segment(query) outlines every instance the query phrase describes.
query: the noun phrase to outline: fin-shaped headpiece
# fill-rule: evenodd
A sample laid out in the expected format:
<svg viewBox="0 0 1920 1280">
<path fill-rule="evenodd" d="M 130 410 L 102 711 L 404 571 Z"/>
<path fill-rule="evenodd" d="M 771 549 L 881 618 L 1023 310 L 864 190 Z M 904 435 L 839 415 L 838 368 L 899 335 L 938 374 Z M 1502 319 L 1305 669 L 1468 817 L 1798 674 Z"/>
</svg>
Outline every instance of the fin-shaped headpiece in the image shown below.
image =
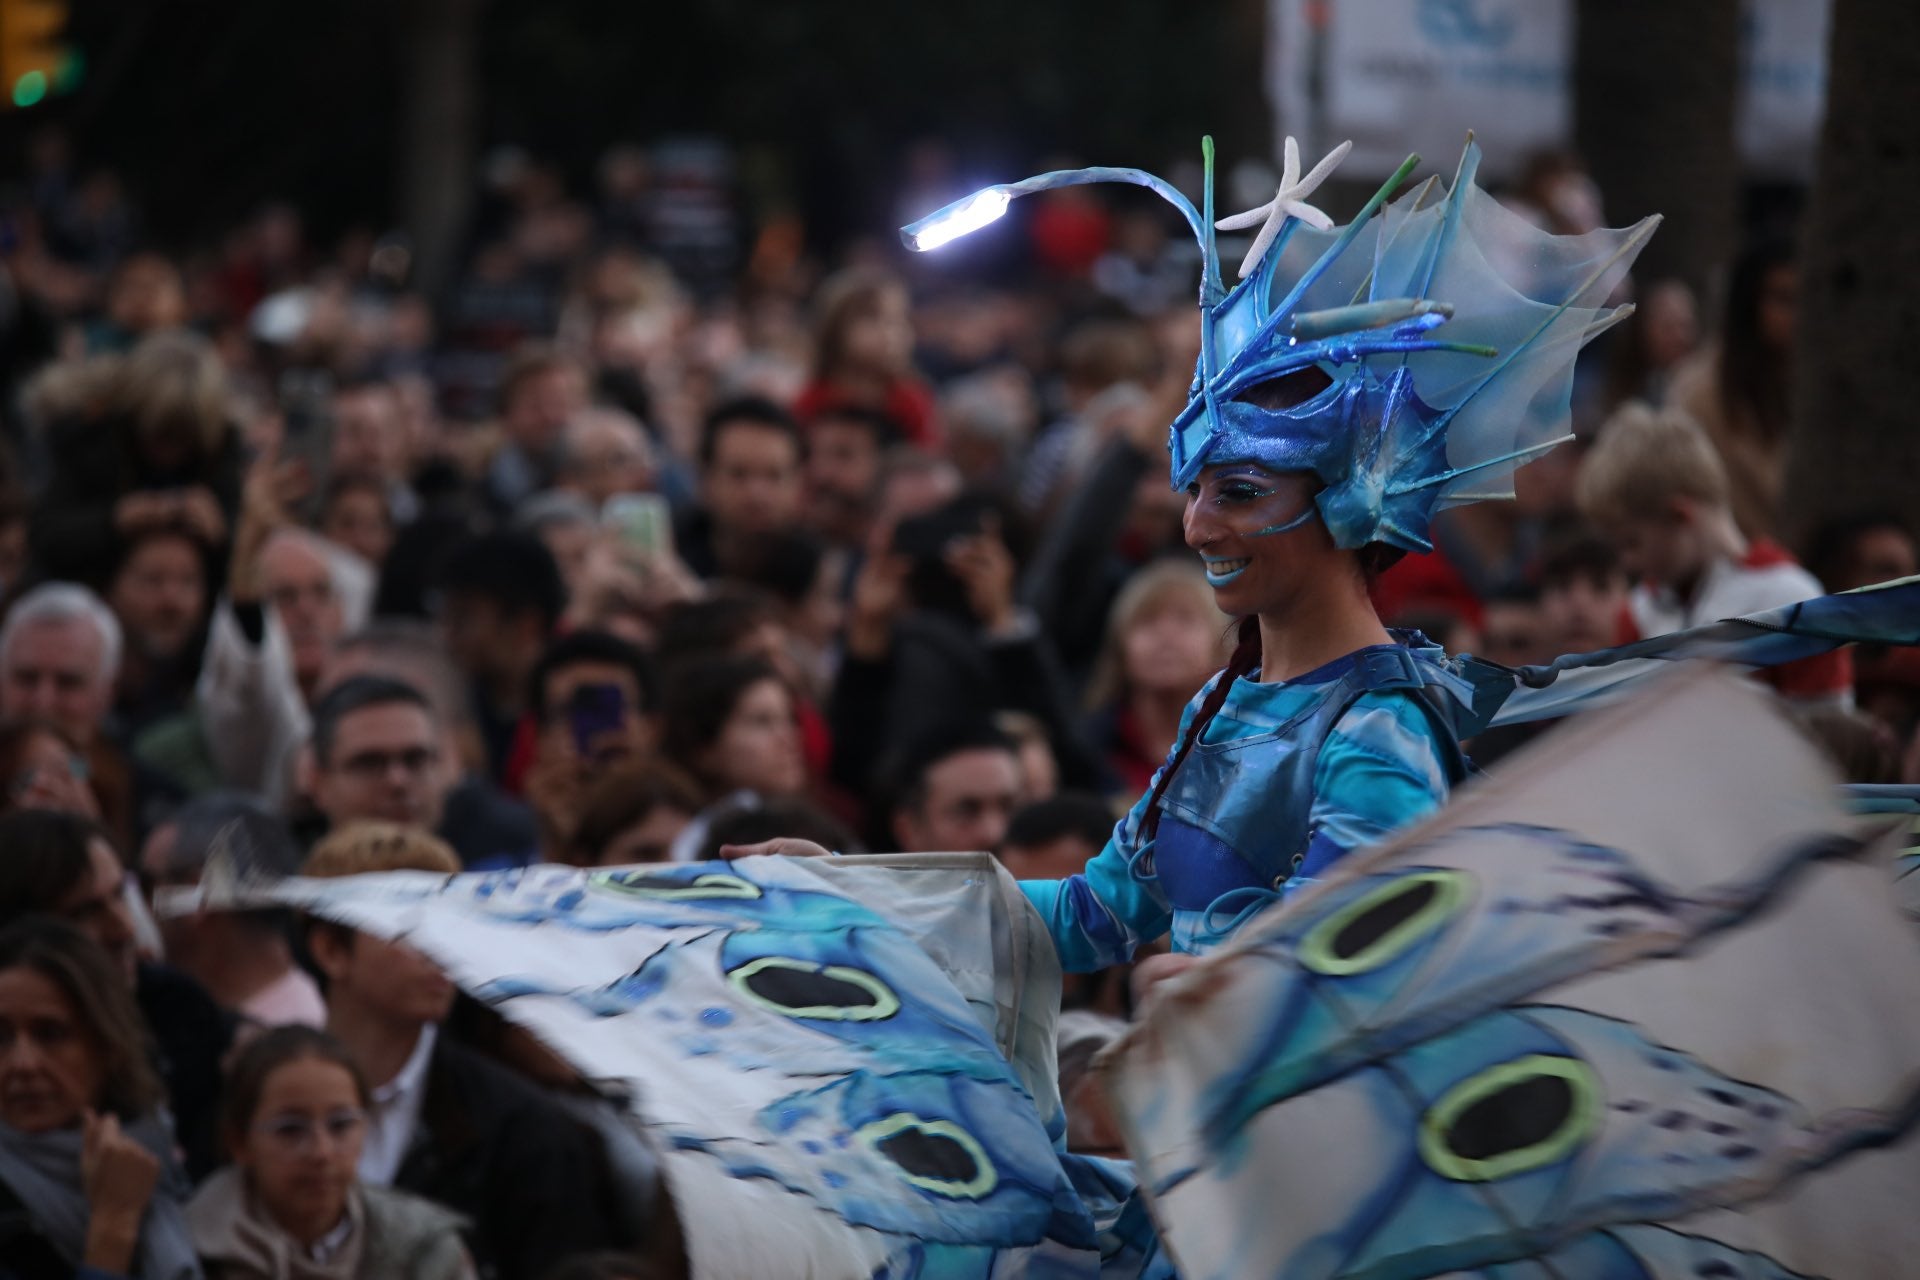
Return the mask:
<svg viewBox="0 0 1920 1280">
<path fill-rule="evenodd" d="M 1605 305 L 1660 219 L 1574 236 L 1551 235 L 1504 207 L 1475 185 L 1480 150 L 1469 140 L 1449 189 L 1434 179 L 1391 201 L 1419 161 L 1411 156 L 1344 227 L 1305 201 L 1345 154 L 1345 143 L 1304 176 L 1291 138 L 1281 188 L 1266 206 L 1218 222 L 1223 230 L 1260 226 L 1233 290 L 1224 289 L 1213 233 L 1212 146 L 1208 139 L 1204 215 L 1165 181 L 1137 170 L 1104 168 L 1055 172 L 976 193 L 902 230 L 910 248 L 930 248 L 997 218 L 1013 197 L 1055 187 L 1113 180 L 1148 186 L 1182 211 L 1202 248 L 1202 351 L 1188 403 L 1171 426 L 1171 483 L 1184 488 L 1207 465 L 1251 461 L 1275 471 L 1311 471 L 1322 483 L 1316 504 L 1337 545 L 1353 549 L 1378 541 L 1412 552 L 1429 550 L 1431 517 L 1446 507 L 1511 495 L 1514 470 L 1569 438 L 1572 374 L 1578 349 L 1632 309 Z"/>
</svg>

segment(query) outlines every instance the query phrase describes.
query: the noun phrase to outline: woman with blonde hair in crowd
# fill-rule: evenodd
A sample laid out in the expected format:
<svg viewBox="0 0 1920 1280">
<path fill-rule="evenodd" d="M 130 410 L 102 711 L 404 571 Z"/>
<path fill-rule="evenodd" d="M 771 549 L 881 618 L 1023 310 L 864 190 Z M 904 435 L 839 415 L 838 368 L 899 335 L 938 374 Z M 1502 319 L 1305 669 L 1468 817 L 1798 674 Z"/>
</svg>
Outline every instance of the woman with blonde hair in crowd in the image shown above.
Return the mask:
<svg viewBox="0 0 1920 1280">
<path fill-rule="evenodd" d="M 208 547 L 225 545 L 238 507 L 243 467 L 239 432 L 232 419 L 229 384 L 215 349 L 202 338 L 183 332 L 160 332 L 145 338 L 125 356 L 102 356 L 77 366 L 55 366 L 28 391 L 29 407 L 45 431 L 52 469 L 48 484 L 35 505 L 29 531 L 33 558 L 45 577 L 105 586 L 100 579 L 117 561 L 124 537 L 153 528 L 181 528 Z"/>
<path fill-rule="evenodd" d="M 1107 632 L 1088 687 L 1087 702 L 1091 712 L 1088 737 L 1109 769 L 1111 791 L 1135 796 L 1144 790 L 1173 747 L 1184 710 L 1196 691 L 1221 667 L 1232 647 L 1229 638 L 1231 620 L 1217 605 L 1203 569 L 1195 562 L 1166 558 L 1148 565 L 1129 578 L 1110 610 Z"/>
<path fill-rule="evenodd" d="M 460 1217 L 438 1205 L 400 1190 L 362 1183 L 357 1172 L 372 1098 L 361 1070 L 341 1043 L 318 1029 L 291 1024 L 265 1032 L 245 1047 L 230 1069 L 223 1104 L 223 1136 L 233 1163 L 210 1178 L 196 1193 L 186 1213 L 209 1280 L 367 1280 L 404 1275 L 412 1280 L 473 1280 L 476 1271 L 459 1235 Z"/>
</svg>

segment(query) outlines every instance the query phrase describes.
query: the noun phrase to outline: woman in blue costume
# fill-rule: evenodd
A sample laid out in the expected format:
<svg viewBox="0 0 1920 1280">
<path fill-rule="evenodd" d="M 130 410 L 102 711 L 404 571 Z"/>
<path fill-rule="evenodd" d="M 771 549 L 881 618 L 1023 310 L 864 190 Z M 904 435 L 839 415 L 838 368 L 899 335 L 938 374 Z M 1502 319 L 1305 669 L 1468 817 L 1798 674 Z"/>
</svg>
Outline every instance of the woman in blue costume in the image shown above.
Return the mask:
<svg viewBox="0 0 1920 1280">
<path fill-rule="evenodd" d="M 1291 138 L 1280 188 L 1267 206 L 1220 221 L 1221 228 L 1259 227 L 1233 290 L 1223 287 L 1212 231 L 1212 155 L 1209 141 L 1204 215 L 1164 181 L 1135 169 L 1061 171 L 980 191 L 903 230 L 909 247 L 925 251 L 994 220 L 1016 196 L 1065 185 L 1122 180 L 1154 190 L 1183 212 L 1202 247 L 1202 353 L 1187 404 L 1170 430 L 1171 482 L 1186 493 L 1185 540 L 1202 558 L 1222 609 L 1241 618 L 1233 659 L 1188 705 L 1173 754 L 1083 875 L 1021 886 L 1049 925 L 1065 969 L 1081 972 L 1125 961 L 1140 944 L 1170 932 L 1176 953 L 1201 953 L 1345 854 L 1437 808 L 1468 769 L 1458 741 L 1482 725 L 1495 704 L 1492 686 L 1417 634 L 1388 632 L 1369 603 L 1369 579 L 1408 551 L 1430 551 L 1430 519 L 1444 507 L 1511 494 L 1514 469 L 1566 439 L 1574 357 L 1585 342 L 1629 310 L 1604 306 L 1657 221 L 1576 237 L 1551 236 L 1501 207 L 1473 183 L 1479 153 L 1470 141 L 1449 189 L 1434 179 L 1388 204 L 1418 161 L 1412 156 L 1344 228 L 1304 201 L 1347 152 L 1345 144 L 1303 177 Z"/>
<path fill-rule="evenodd" d="M 1151 188 L 1184 214 L 1202 250 L 1202 352 L 1187 403 L 1170 428 L 1171 483 L 1186 492 L 1185 540 L 1202 558 L 1222 609 L 1241 617 L 1233 659 L 1188 705 L 1174 752 L 1083 875 L 1024 885 L 1071 972 L 1123 962 L 1139 944 L 1170 932 L 1176 953 L 1201 953 L 1345 854 L 1437 808 L 1468 769 L 1460 745 L 1513 689 L 1512 673 L 1452 658 L 1417 634 L 1388 632 L 1369 602 L 1368 581 L 1407 551 L 1429 552 L 1431 518 L 1446 507 L 1511 495 L 1514 470 L 1568 438 L 1573 362 L 1582 345 L 1630 310 L 1605 305 L 1658 220 L 1574 237 L 1550 235 L 1502 207 L 1474 183 L 1479 150 L 1469 141 L 1450 186 L 1435 178 L 1391 201 L 1419 160 L 1411 156 L 1344 227 L 1305 202 L 1349 149 L 1344 144 L 1304 176 L 1292 138 L 1274 200 L 1217 225 L 1258 229 L 1232 291 L 1223 285 L 1213 233 L 1211 141 L 1207 142 L 1204 213 L 1163 180 L 1135 169 L 1066 170 L 981 190 L 904 229 L 909 248 L 928 250 L 997 219 L 1014 197 L 1065 185 L 1118 181 Z M 813 852 L 785 841 L 758 851 Z"/>
<path fill-rule="evenodd" d="M 1069 971 L 1113 965 L 1170 928 L 1175 952 L 1205 952 L 1248 919 L 1349 852 L 1437 808 L 1468 770 L 1459 742 L 1486 709 L 1467 673 L 1418 633 L 1389 633 L 1369 602 L 1369 580 L 1408 551 L 1430 551 L 1429 523 L 1439 508 L 1511 493 L 1512 471 L 1566 437 L 1573 359 L 1584 342 L 1625 311 L 1600 309 L 1655 223 L 1576 239 L 1550 236 L 1504 210 L 1473 185 L 1478 153 L 1470 142 L 1450 190 L 1436 198 L 1436 182 L 1386 204 L 1415 163 L 1411 159 L 1344 229 L 1304 201 L 1346 153 L 1344 145 L 1303 178 L 1291 138 L 1281 187 L 1269 204 L 1218 225 L 1259 228 L 1232 293 L 1221 288 L 1207 217 L 1194 221 L 1208 266 L 1202 284 L 1203 350 L 1189 402 L 1171 429 L 1172 482 L 1186 491 L 1185 540 L 1203 559 L 1220 607 L 1242 619 L 1233 660 L 1188 706 L 1173 755 L 1082 876 L 1023 886 L 1049 926 Z"/>
</svg>

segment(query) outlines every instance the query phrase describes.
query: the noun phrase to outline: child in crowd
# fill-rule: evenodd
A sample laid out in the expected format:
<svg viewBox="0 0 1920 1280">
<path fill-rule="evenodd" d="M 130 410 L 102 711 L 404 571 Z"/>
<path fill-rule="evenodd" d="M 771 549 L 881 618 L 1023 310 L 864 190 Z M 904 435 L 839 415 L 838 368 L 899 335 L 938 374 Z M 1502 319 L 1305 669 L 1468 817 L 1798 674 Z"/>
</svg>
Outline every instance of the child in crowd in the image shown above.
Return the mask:
<svg viewBox="0 0 1920 1280">
<path fill-rule="evenodd" d="M 1726 470 L 1701 427 L 1679 413 L 1630 404 L 1610 418 L 1583 465 L 1578 484 L 1579 506 L 1617 548 L 1623 569 L 1638 580 L 1628 599 L 1632 638 L 1663 634 L 1793 603 L 1822 594 L 1821 584 L 1776 543 L 1743 535 L 1732 513 Z M 1762 676 L 1782 694 L 1799 701 L 1843 703 L 1850 701 L 1852 676 L 1849 653 L 1838 651 L 1771 669 Z"/>
<path fill-rule="evenodd" d="M 289 1026 L 268 1031 L 245 1047 L 231 1069 L 224 1104 L 224 1136 L 234 1163 L 201 1186 L 188 1209 L 188 1219 L 210 1280 L 368 1280 L 403 1275 L 420 1280 L 473 1280 L 476 1271 L 461 1240 L 459 1216 L 422 1198 L 392 1188 L 363 1184 L 356 1173 L 373 1098 L 359 1066 L 343 1045 L 315 1027 Z"/>
<path fill-rule="evenodd" d="M 1617 644 L 1632 627 L 1629 600 L 1630 585 L 1617 553 L 1608 541 L 1584 529 L 1552 544 L 1541 559 L 1539 574 L 1539 615 L 1547 647 L 1554 655 L 1593 652 Z"/>
</svg>

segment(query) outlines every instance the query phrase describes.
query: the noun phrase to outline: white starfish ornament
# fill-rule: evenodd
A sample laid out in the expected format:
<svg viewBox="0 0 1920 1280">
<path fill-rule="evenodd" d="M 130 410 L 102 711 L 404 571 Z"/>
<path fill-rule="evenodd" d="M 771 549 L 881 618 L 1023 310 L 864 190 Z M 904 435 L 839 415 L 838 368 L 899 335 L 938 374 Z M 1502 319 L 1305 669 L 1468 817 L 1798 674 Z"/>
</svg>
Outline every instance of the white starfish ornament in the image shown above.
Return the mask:
<svg viewBox="0 0 1920 1280">
<path fill-rule="evenodd" d="M 1304 201 L 1326 179 L 1351 150 L 1352 141 L 1343 141 L 1302 178 L 1300 171 L 1300 156 L 1297 141 L 1290 136 L 1285 139 L 1283 173 L 1280 185 L 1272 201 L 1257 208 L 1218 220 L 1215 225 L 1219 230 L 1239 230 L 1263 223 L 1239 268 L 1240 279 L 1249 276 L 1259 264 L 1287 218 L 1292 217 L 1319 230 L 1328 230 L 1334 225 L 1331 217 Z"/>
</svg>

